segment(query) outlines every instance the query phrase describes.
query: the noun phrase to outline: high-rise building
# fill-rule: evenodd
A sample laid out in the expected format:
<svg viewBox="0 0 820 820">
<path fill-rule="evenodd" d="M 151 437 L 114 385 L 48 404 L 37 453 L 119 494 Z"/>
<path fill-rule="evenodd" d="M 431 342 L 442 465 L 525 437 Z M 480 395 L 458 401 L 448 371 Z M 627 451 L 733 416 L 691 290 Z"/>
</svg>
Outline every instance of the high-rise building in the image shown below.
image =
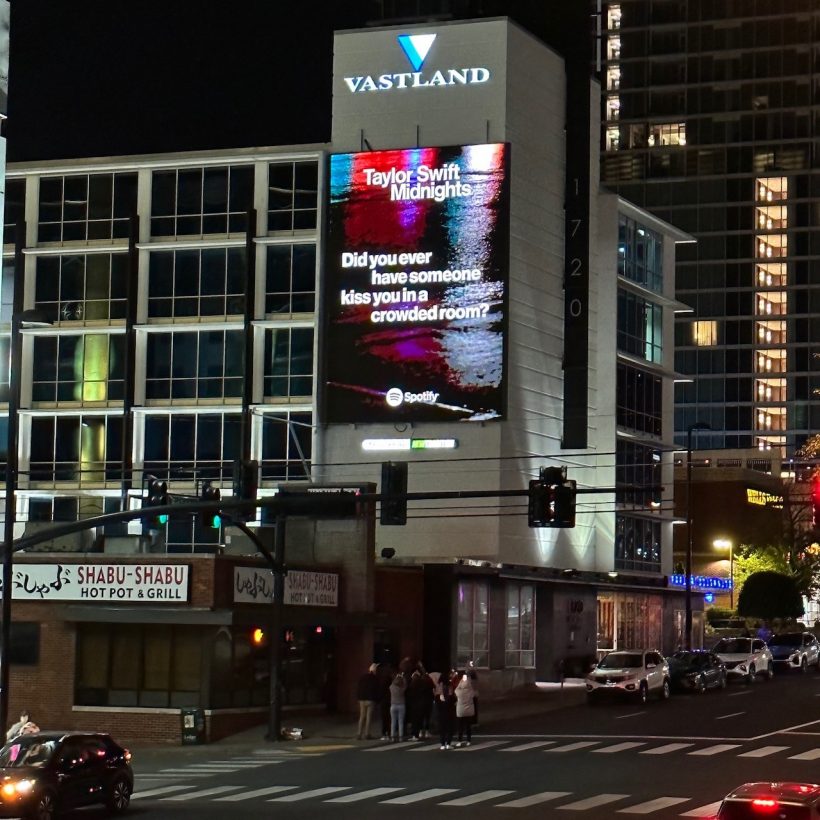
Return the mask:
<svg viewBox="0 0 820 820">
<path fill-rule="evenodd" d="M 676 369 L 676 442 L 683 444 L 691 424 L 706 423 L 712 428 L 698 435 L 699 446 L 768 450 L 775 458 L 789 455 L 820 428 L 820 236 L 817 217 L 820 195 L 819 133 L 820 85 L 816 72 L 820 53 L 820 9 L 813 0 L 787 0 L 774 4 L 760 0 L 624 0 L 602 4 L 600 45 L 603 123 L 602 183 L 699 239 L 677 255 L 677 298 L 692 309 L 675 317 Z"/>
</svg>

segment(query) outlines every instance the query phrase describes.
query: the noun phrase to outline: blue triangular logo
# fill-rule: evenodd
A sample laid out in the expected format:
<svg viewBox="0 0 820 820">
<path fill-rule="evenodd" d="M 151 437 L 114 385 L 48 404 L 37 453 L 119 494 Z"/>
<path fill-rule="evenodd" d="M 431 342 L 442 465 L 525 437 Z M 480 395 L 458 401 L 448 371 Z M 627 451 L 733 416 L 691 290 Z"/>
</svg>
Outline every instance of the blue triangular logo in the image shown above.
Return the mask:
<svg viewBox="0 0 820 820">
<path fill-rule="evenodd" d="M 435 34 L 411 35 L 404 34 L 398 36 L 398 42 L 415 71 L 419 71 L 421 68 L 437 35 Z"/>
</svg>

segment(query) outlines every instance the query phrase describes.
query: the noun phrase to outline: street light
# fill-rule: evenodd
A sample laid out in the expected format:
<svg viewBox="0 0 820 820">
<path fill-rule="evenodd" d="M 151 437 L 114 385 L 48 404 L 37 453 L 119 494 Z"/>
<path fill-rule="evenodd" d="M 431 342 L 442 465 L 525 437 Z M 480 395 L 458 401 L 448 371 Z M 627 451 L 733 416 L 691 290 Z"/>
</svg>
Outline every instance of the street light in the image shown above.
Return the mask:
<svg viewBox="0 0 820 820">
<path fill-rule="evenodd" d="M 16 519 L 16 504 L 15 500 L 18 469 L 19 410 L 21 387 L 22 345 L 22 326 L 47 326 L 51 324 L 38 310 L 25 310 L 12 316 L 10 334 L 10 358 L 6 463 L 5 476 L 5 507 L 2 574 L 2 625 L 0 629 L 0 729 L 4 730 L 8 724 L 10 671 L 9 667 L 13 573 L 13 544 Z"/>
<path fill-rule="evenodd" d="M 687 515 L 687 542 L 685 572 L 685 647 L 688 651 L 692 649 L 692 574 L 693 534 L 693 525 L 691 495 L 692 487 L 692 435 L 695 430 L 711 430 L 711 426 L 704 422 L 697 422 L 690 425 L 687 429 L 687 475 L 686 479 L 687 491 L 686 509 Z"/>
<path fill-rule="evenodd" d="M 734 610 L 734 594 L 733 571 L 733 544 L 731 540 L 723 538 L 718 538 L 713 541 L 713 547 L 720 549 L 724 549 L 728 548 L 729 552 L 729 580 L 730 602 L 730 608 Z"/>
</svg>

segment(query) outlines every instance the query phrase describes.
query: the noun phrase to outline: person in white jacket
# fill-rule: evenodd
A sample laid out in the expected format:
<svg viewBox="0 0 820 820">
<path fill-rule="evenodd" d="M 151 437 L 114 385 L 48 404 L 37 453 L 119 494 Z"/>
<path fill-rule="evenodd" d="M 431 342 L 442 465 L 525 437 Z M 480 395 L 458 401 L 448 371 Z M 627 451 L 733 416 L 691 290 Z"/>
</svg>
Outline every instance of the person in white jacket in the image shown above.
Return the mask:
<svg viewBox="0 0 820 820">
<path fill-rule="evenodd" d="M 472 725 L 475 715 L 474 692 L 471 681 L 467 673 L 463 673 L 455 689 L 456 701 L 456 711 L 458 735 L 458 741 L 453 745 L 457 747 L 470 746 L 471 742 Z"/>
</svg>

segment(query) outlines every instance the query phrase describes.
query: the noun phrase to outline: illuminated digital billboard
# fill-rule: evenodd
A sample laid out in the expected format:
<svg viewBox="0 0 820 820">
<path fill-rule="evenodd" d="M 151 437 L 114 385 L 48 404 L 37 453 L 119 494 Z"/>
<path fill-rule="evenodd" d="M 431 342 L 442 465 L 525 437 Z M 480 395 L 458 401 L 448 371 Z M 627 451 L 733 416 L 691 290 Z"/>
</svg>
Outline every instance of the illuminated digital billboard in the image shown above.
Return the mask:
<svg viewBox="0 0 820 820">
<path fill-rule="evenodd" d="M 503 417 L 509 250 L 509 144 L 480 145 L 392 150 L 333 155 L 329 157 L 327 227 L 324 261 L 323 310 L 323 408 L 324 422 L 336 423 L 415 421 L 481 421 Z"/>
</svg>

